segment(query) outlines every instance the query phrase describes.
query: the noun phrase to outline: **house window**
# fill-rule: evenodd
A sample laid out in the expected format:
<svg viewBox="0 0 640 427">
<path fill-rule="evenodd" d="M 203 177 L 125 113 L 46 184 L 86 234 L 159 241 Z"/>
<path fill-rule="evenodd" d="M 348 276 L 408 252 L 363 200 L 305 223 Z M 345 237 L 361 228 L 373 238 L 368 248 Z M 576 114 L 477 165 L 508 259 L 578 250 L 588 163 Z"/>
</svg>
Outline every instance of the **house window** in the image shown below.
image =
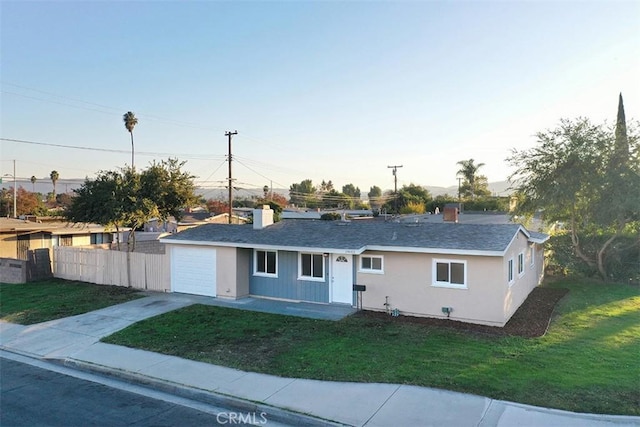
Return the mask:
<svg viewBox="0 0 640 427">
<path fill-rule="evenodd" d="M 518 275 L 521 276 L 524 274 L 524 267 L 525 263 L 524 258 L 524 252 L 521 252 L 518 256 L 518 263 L 517 267 L 518 269 Z"/>
<path fill-rule="evenodd" d="M 383 256 L 360 256 L 360 271 L 368 273 L 383 273 Z"/>
<path fill-rule="evenodd" d="M 514 281 L 514 262 L 513 258 L 508 260 L 508 265 L 507 269 L 508 277 L 508 281 L 509 285 L 512 285 Z"/>
<path fill-rule="evenodd" d="M 299 275 L 299 279 L 322 281 L 324 280 L 324 256 L 321 254 L 300 253 Z"/>
<path fill-rule="evenodd" d="M 277 277 L 277 251 L 254 250 L 254 275 L 271 276 Z"/>
<path fill-rule="evenodd" d="M 62 235 L 61 237 L 60 235 L 59 245 L 62 246 L 71 246 L 73 245 L 72 241 L 72 235 Z"/>
<path fill-rule="evenodd" d="M 433 281 L 432 286 L 458 288 L 467 289 L 467 272 L 466 261 L 434 259 L 432 267 L 433 275 Z"/>
<path fill-rule="evenodd" d="M 105 243 L 104 235 L 101 233 L 94 233 L 90 235 L 90 243 L 93 244 L 101 244 Z"/>
<path fill-rule="evenodd" d="M 530 265 L 531 268 L 533 268 L 535 263 L 535 244 L 531 244 L 529 247 Z"/>
</svg>

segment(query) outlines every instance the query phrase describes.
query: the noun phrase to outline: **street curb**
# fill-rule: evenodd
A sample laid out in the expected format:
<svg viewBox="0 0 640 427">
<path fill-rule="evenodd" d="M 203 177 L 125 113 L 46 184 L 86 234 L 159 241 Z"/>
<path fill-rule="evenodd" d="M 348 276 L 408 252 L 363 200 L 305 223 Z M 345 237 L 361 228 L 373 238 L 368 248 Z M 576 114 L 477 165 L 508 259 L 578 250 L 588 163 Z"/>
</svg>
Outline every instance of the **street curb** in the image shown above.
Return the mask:
<svg viewBox="0 0 640 427">
<path fill-rule="evenodd" d="M 220 393 L 196 388 L 136 373 L 73 359 L 41 359 L 77 370 L 118 379 L 128 383 L 153 389 L 202 403 L 218 406 L 242 413 L 254 413 L 259 414 L 263 412 L 268 413 L 268 420 L 291 425 L 302 425 L 312 427 L 338 426 L 343 427 L 348 425 L 289 410 Z"/>
</svg>

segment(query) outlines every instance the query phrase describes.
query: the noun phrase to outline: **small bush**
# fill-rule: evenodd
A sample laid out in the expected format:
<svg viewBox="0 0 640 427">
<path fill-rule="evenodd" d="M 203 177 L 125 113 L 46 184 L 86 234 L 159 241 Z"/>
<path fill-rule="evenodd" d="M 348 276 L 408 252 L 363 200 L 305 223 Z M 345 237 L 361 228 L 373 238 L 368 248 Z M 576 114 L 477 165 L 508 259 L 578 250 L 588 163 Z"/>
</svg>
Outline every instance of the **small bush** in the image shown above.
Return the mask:
<svg viewBox="0 0 640 427">
<path fill-rule="evenodd" d="M 342 218 L 340 214 L 336 212 L 328 212 L 330 213 L 326 213 L 322 214 L 320 218 L 321 220 L 330 221 L 340 220 Z"/>
</svg>

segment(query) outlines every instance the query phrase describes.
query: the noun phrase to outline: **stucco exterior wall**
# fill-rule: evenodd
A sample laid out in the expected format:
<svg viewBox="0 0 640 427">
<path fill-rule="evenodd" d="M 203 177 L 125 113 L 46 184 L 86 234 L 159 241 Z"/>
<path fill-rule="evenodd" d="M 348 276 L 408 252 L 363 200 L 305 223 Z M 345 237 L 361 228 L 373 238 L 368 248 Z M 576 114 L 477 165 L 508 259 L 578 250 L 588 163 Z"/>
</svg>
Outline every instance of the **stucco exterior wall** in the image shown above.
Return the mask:
<svg viewBox="0 0 640 427">
<path fill-rule="evenodd" d="M 252 250 L 248 249 L 242 249 L 238 248 L 236 256 L 236 294 L 238 299 L 249 295 L 249 280 L 251 264 Z"/>
<path fill-rule="evenodd" d="M 526 237 L 520 232 L 507 252 L 504 259 L 504 277 L 508 277 L 508 260 L 513 258 L 514 264 L 514 281 L 510 284 L 506 281 L 504 301 L 504 311 L 506 320 L 510 319 L 517 309 L 524 301 L 534 288 L 539 285 L 543 277 L 544 265 L 543 249 L 542 245 L 534 244 L 528 242 Z M 518 258 L 519 254 L 523 254 L 524 258 L 524 270 L 520 275 L 518 272 Z"/>
<path fill-rule="evenodd" d="M 497 326 L 502 326 L 506 323 L 504 311 L 504 299 L 506 280 L 504 274 L 503 261 L 502 257 L 440 255 L 386 252 L 366 252 L 362 255 L 383 255 L 383 274 L 359 272 L 361 256 L 356 257 L 356 283 L 367 287 L 362 296 L 363 309 L 384 311 L 387 295 L 391 310 L 396 309 L 400 310 L 401 314 L 442 318 L 448 317 L 442 311 L 442 307 L 451 307 L 450 319 Z M 466 262 L 467 288 L 463 289 L 434 286 L 433 279 L 433 259 L 442 259 Z"/>
<path fill-rule="evenodd" d="M 237 270 L 236 266 L 237 262 L 237 249 L 228 247 L 216 247 L 216 295 L 220 297 L 233 298 L 238 298 L 237 285 Z"/>
<path fill-rule="evenodd" d="M 15 232 L 5 233 L 0 234 L 0 257 L 14 258 L 18 257 L 17 251 L 18 243 L 18 239 Z M 25 234 L 28 236 L 28 250 L 31 250 L 45 248 L 51 249 L 51 241 L 48 234 L 39 232 Z M 18 233 L 24 235 L 24 233 Z"/>
<path fill-rule="evenodd" d="M 13 259 L 17 258 L 17 241 L 15 233 L 10 234 L 6 233 L 0 234 L 0 257 L 13 258 Z"/>
<path fill-rule="evenodd" d="M 83 246 L 90 245 L 91 243 L 90 234 L 85 234 L 87 235 L 73 235 L 72 238 L 72 246 Z"/>
</svg>

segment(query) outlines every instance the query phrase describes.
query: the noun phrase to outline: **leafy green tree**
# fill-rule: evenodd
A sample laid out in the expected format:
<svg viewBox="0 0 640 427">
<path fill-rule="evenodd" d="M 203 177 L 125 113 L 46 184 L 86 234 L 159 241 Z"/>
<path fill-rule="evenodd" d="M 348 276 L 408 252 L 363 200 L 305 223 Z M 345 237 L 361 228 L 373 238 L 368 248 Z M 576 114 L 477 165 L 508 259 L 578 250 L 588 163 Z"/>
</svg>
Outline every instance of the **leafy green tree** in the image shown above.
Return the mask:
<svg viewBox="0 0 640 427">
<path fill-rule="evenodd" d="M 140 196 L 144 199 L 148 199 L 154 202 L 157 207 L 158 213 L 161 220 L 165 221 L 171 216 L 180 221 L 183 215 L 183 208 L 194 206 L 198 201 L 195 192 L 195 186 L 193 180 L 195 177 L 181 170 L 186 163 L 170 158 L 159 163 L 153 162 L 148 168 L 141 172 L 141 191 Z"/>
<path fill-rule="evenodd" d="M 289 190 L 290 200 L 291 203 L 298 206 L 306 206 L 313 203 L 316 199 L 315 197 L 316 189 L 313 184 L 311 179 L 306 179 L 299 183 L 295 183 L 291 185 Z"/>
<path fill-rule="evenodd" d="M 382 191 L 380 187 L 376 186 L 372 186 L 367 194 L 369 200 L 369 204 L 374 214 L 378 212 L 380 208 L 384 203 L 382 196 Z"/>
<path fill-rule="evenodd" d="M 255 203 L 254 208 L 261 208 L 264 204 L 269 205 L 273 213 L 273 218 L 274 222 L 278 222 L 281 220 L 282 216 L 283 207 L 278 203 L 272 200 L 260 199 Z"/>
<path fill-rule="evenodd" d="M 331 180 L 330 179 L 327 183 L 324 179 L 320 185 L 317 189 L 317 193 L 318 192 L 322 194 L 334 190 L 334 186 Z"/>
<path fill-rule="evenodd" d="M 321 215 L 320 219 L 326 221 L 334 221 L 341 220 L 342 216 L 340 213 L 334 212 L 326 212 Z"/>
<path fill-rule="evenodd" d="M 622 256 L 624 251 L 632 249 L 627 245 L 614 245 L 615 241 L 625 236 L 635 236 L 636 244 L 640 243 L 638 232 L 640 228 L 640 168 L 638 158 L 639 147 L 637 135 L 627 136 L 621 97 L 620 99 L 616 130 L 608 129 L 601 125 L 594 125 L 588 119 L 562 120 L 558 128 L 537 134 L 538 144 L 533 148 L 519 151 L 515 149 L 507 160 L 516 169 L 510 180 L 515 184 L 519 203 L 514 213 L 518 215 L 531 215 L 537 211 L 543 211 L 546 223 L 562 223 L 570 235 L 573 253 L 607 281 L 617 273 L 608 266 L 607 261 Z"/>
<path fill-rule="evenodd" d="M 348 196 L 358 199 L 361 197 L 361 192 L 359 188 L 350 183 L 351 184 L 344 185 L 341 192 Z"/>
<path fill-rule="evenodd" d="M 457 171 L 457 176 L 462 177 L 463 181 L 460 187 L 460 192 L 459 196 L 467 197 L 472 199 L 481 196 L 491 195 L 488 189 L 488 181 L 486 176 L 477 174 L 480 168 L 486 164 L 480 163 L 476 164 L 474 159 L 470 159 L 468 160 L 463 160 L 456 163 L 462 167 Z"/>
<path fill-rule="evenodd" d="M 412 183 L 408 185 L 404 185 L 401 189 L 398 190 L 397 199 L 397 204 L 399 212 L 403 213 L 407 209 L 403 209 L 411 204 L 411 213 L 415 213 L 418 210 L 422 210 L 423 213 L 426 205 L 432 200 L 432 196 L 427 189 L 421 186 Z M 389 211 L 395 210 L 395 201 L 392 194 L 389 195 L 391 196 L 384 206 Z M 418 205 L 422 205 L 421 209 L 416 208 Z"/>
<path fill-rule="evenodd" d="M 138 123 L 138 120 L 133 112 L 129 111 L 123 115 L 123 120 L 125 127 L 130 134 L 131 139 L 132 151 L 132 158 L 131 167 L 134 167 L 134 144 L 133 131 L 135 127 Z"/>
<path fill-rule="evenodd" d="M 400 209 L 400 213 L 403 214 L 424 214 L 425 212 L 425 205 L 426 204 L 418 202 L 410 201 Z"/>
<path fill-rule="evenodd" d="M 343 193 L 340 193 L 333 189 L 326 193 L 322 197 L 322 207 L 327 208 L 352 209 L 354 206 L 354 202 L 353 198 Z"/>
<path fill-rule="evenodd" d="M 135 230 L 141 227 L 152 218 L 167 219 L 170 215 L 180 220 L 182 213 L 181 209 L 188 206 L 198 198 L 194 193 L 193 177 L 179 169 L 185 164 L 173 159 L 159 163 L 154 163 L 147 169 L 139 173 L 131 166 L 112 171 L 101 171 L 95 179 L 86 179 L 81 187 L 74 190 L 75 196 L 65 215 L 68 219 L 75 222 L 96 223 L 116 228 L 117 233 L 122 227 L 131 227 L 127 242 L 131 252 L 135 250 Z"/>
</svg>

